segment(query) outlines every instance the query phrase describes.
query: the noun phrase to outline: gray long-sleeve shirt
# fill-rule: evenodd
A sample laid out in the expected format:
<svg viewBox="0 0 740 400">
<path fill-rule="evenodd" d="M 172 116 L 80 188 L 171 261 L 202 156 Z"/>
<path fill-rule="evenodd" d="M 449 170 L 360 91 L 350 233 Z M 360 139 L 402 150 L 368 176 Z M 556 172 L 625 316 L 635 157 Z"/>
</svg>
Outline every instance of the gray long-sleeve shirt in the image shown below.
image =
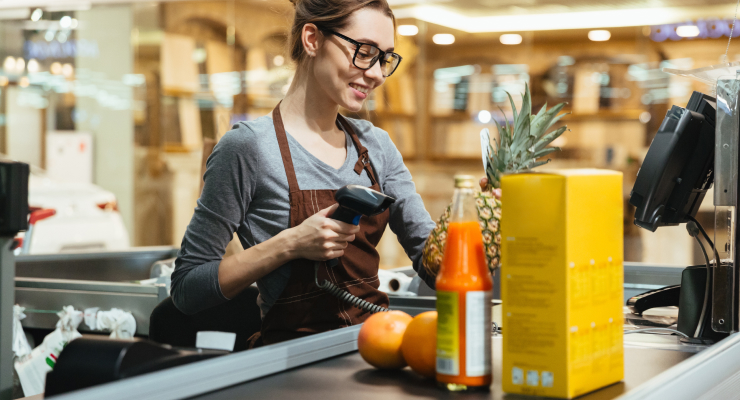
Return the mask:
<svg viewBox="0 0 740 400">
<path fill-rule="evenodd" d="M 183 239 L 172 278 L 172 297 L 177 308 L 187 314 L 192 314 L 229 300 L 221 292 L 218 280 L 218 269 L 227 245 L 235 232 L 245 249 L 267 240 L 289 227 L 289 188 L 272 120 L 266 116 L 254 120 L 236 124 L 219 142 L 207 161 L 204 187 Z M 363 120 L 348 119 L 360 141 L 368 150 L 370 159 L 383 192 L 397 199 L 390 209 L 390 226 L 413 263 L 413 267 L 430 286 L 434 288 L 434 280 L 425 274 L 421 262 L 423 245 L 434 224 L 426 210 L 400 154 L 386 132 Z M 335 169 L 312 155 L 291 136 L 287 135 L 298 184 L 301 190 L 337 189 L 349 184 L 370 186 L 371 182 L 365 170 L 358 176 L 353 169 L 358 158 L 357 151 L 349 135 L 345 132 L 347 157 L 340 169 Z M 291 266 L 283 265 L 258 280 L 257 284 L 260 294 L 258 300 L 263 317 L 281 294 L 290 277 Z"/>
</svg>

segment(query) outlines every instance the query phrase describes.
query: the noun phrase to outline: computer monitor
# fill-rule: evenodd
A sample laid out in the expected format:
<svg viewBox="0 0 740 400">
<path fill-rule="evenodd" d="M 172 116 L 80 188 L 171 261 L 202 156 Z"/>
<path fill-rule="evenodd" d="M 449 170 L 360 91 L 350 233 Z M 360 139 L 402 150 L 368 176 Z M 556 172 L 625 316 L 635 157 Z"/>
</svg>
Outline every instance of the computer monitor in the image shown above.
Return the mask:
<svg viewBox="0 0 740 400">
<path fill-rule="evenodd" d="M 672 226 L 687 222 L 695 216 L 706 193 L 713 183 L 716 106 L 716 98 L 694 91 L 686 107 L 672 106 L 663 121 L 649 149 L 642 166 L 637 175 L 629 202 L 636 207 L 635 225 L 653 232 L 660 226 Z"/>
</svg>

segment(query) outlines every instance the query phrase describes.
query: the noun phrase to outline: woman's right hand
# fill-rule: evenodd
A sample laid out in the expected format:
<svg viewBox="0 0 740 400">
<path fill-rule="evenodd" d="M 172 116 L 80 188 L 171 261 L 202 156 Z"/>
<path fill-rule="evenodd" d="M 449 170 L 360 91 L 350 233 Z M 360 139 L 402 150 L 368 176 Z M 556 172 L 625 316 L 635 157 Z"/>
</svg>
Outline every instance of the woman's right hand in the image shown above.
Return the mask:
<svg viewBox="0 0 740 400">
<path fill-rule="evenodd" d="M 293 250 L 296 258 L 303 258 L 315 261 L 324 261 L 340 257 L 344 254 L 344 250 L 355 238 L 355 234 L 360 231 L 360 227 L 329 218 L 338 207 L 337 203 L 318 212 L 290 230 L 293 237 Z"/>
</svg>

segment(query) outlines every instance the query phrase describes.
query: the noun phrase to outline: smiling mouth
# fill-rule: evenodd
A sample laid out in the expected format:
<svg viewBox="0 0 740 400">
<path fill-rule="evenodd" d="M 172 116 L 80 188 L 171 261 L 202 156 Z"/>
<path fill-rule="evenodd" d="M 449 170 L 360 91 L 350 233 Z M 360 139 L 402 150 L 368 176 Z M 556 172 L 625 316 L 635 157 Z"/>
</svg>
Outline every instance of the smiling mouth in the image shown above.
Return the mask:
<svg viewBox="0 0 740 400">
<path fill-rule="evenodd" d="M 368 88 L 364 87 L 354 84 L 350 83 L 349 86 L 364 94 L 368 94 L 369 90 Z"/>
</svg>

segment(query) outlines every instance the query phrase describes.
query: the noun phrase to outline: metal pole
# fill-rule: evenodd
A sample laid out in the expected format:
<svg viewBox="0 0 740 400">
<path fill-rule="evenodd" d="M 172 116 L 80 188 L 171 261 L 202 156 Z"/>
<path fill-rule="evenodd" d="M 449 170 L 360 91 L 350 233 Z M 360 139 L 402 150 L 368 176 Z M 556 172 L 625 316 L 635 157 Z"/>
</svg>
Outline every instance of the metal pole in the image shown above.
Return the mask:
<svg viewBox="0 0 740 400">
<path fill-rule="evenodd" d="M 13 332 L 12 328 L 14 295 L 15 259 L 11 247 L 14 238 L 8 237 L 0 237 L 0 400 L 8 400 L 12 399 L 13 387 L 13 362 L 12 339 Z"/>
</svg>

